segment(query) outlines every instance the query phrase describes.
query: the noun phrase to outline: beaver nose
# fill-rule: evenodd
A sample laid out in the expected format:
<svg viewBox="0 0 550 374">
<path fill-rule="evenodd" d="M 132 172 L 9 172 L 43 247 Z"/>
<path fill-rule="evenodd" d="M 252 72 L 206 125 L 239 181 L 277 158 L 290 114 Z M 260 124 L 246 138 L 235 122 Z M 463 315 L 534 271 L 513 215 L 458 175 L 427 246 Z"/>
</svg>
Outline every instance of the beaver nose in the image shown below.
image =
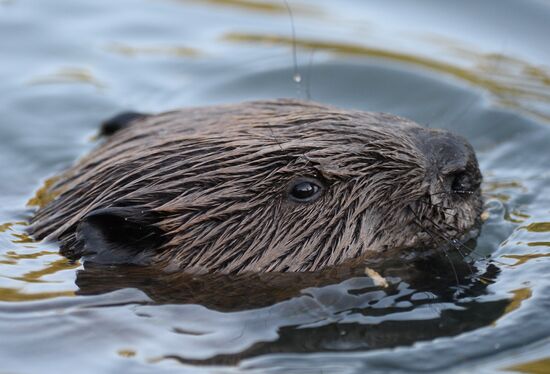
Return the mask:
<svg viewBox="0 0 550 374">
<path fill-rule="evenodd" d="M 470 144 L 463 138 L 444 130 L 428 129 L 422 128 L 415 131 L 415 135 L 419 149 L 425 155 L 427 162 L 426 169 L 429 180 L 433 182 L 438 180 L 443 182 L 443 187 L 448 191 L 470 190 L 476 186 L 472 185 L 478 179 L 480 174 L 478 169 L 474 151 Z"/>
</svg>

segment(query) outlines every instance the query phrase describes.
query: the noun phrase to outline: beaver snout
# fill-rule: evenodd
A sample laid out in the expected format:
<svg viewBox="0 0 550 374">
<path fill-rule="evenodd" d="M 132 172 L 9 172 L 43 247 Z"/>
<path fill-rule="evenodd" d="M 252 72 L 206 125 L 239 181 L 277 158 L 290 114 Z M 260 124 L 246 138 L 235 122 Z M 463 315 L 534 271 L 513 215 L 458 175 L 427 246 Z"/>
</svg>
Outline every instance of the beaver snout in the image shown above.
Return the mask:
<svg viewBox="0 0 550 374">
<path fill-rule="evenodd" d="M 432 248 L 462 240 L 465 236 L 472 237 L 478 236 L 474 232 L 479 224 L 479 218 L 482 208 L 482 201 L 480 188 L 482 177 L 473 148 L 464 138 L 447 131 L 416 127 L 411 129 L 416 145 L 421 154 L 424 161 L 424 179 L 422 191 L 423 196 L 418 195 L 418 199 L 410 204 L 407 208 L 411 213 L 411 221 L 419 232 L 411 235 L 410 247 L 419 247 Z"/>
<path fill-rule="evenodd" d="M 450 132 L 443 130 L 416 128 L 414 131 L 419 150 L 426 156 L 426 177 L 427 181 L 430 186 L 429 191 L 430 194 L 444 193 L 451 194 L 471 194 L 475 192 L 479 189 L 481 182 L 481 174 L 479 169 L 474 151 L 470 144 L 463 138 Z"/>
</svg>

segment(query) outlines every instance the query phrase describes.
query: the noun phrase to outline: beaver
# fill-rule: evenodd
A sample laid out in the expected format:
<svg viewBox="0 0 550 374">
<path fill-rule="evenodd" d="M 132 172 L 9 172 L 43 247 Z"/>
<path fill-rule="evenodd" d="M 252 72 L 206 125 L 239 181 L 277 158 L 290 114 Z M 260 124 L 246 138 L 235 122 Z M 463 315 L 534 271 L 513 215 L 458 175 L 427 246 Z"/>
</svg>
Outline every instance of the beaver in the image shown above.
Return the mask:
<svg viewBox="0 0 550 374">
<path fill-rule="evenodd" d="M 61 176 L 49 189 L 57 197 L 36 211 L 31 221 L 30 232 L 36 239 L 59 240 L 61 253 L 67 257 L 102 264 L 127 264 L 157 266 L 167 271 L 239 273 L 254 272 L 293 272 L 314 271 L 360 258 L 386 258 L 399 254 L 439 249 L 450 243 L 459 243 L 477 234 L 482 206 L 480 187 L 482 178 L 473 148 L 466 140 L 447 131 L 425 128 L 409 120 L 390 114 L 347 110 L 308 101 L 280 99 L 177 110 L 154 115 L 131 113 L 119 116 L 104 125 L 105 141 Z"/>
</svg>

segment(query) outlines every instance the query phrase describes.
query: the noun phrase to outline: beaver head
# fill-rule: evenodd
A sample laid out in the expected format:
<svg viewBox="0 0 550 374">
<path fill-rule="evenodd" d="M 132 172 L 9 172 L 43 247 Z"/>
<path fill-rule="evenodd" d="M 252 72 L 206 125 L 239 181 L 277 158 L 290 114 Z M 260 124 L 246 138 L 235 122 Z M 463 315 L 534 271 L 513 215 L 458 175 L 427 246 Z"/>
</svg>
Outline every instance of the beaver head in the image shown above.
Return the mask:
<svg viewBox="0 0 550 374">
<path fill-rule="evenodd" d="M 142 117 L 130 116 L 131 126 L 116 132 L 99 147 L 59 178 L 51 191 L 59 196 L 36 213 L 30 230 L 36 237 L 60 239 L 63 255 L 103 263 L 157 264 L 171 270 L 239 272 L 254 271 L 312 271 L 363 256 L 383 257 L 395 251 L 438 247 L 450 241 L 463 240 L 478 224 L 482 205 L 480 191 L 481 174 L 472 148 L 465 140 L 446 131 L 423 128 L 408 120 L 388 114 L 343 110 L 315 103 L 289 100 L 277 100 L 182 110 Z"/>
</svg>

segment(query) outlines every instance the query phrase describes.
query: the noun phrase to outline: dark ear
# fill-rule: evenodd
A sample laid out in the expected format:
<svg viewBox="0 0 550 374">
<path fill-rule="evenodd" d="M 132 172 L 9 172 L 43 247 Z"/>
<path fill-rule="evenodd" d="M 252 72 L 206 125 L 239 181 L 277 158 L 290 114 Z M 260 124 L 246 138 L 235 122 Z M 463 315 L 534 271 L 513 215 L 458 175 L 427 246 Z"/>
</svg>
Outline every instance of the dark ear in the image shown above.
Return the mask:
<svg viewBox="0 0 550 374">
<path fill-rule="evenodd" d="M 92 211 L 83 218 L 76 229 L 76 237 L 84 260 L 104 264 L 146 264 L 156 249 L 163 244 L 162 231 L 153 224 L 155 220 L 150 213 L 143 212 L 136 208 L 122 208 L 112 207 Z"/>
<path fill-rule="evenodd" d="M 123 112 L 107 120 L 102 123 L 100 132 L 100 136 L 109 136 L 121 130 L 130 126 L 132 122 L 141 119 L 148 117 L 148 115 L 136 112 Z"/>
</svg>

